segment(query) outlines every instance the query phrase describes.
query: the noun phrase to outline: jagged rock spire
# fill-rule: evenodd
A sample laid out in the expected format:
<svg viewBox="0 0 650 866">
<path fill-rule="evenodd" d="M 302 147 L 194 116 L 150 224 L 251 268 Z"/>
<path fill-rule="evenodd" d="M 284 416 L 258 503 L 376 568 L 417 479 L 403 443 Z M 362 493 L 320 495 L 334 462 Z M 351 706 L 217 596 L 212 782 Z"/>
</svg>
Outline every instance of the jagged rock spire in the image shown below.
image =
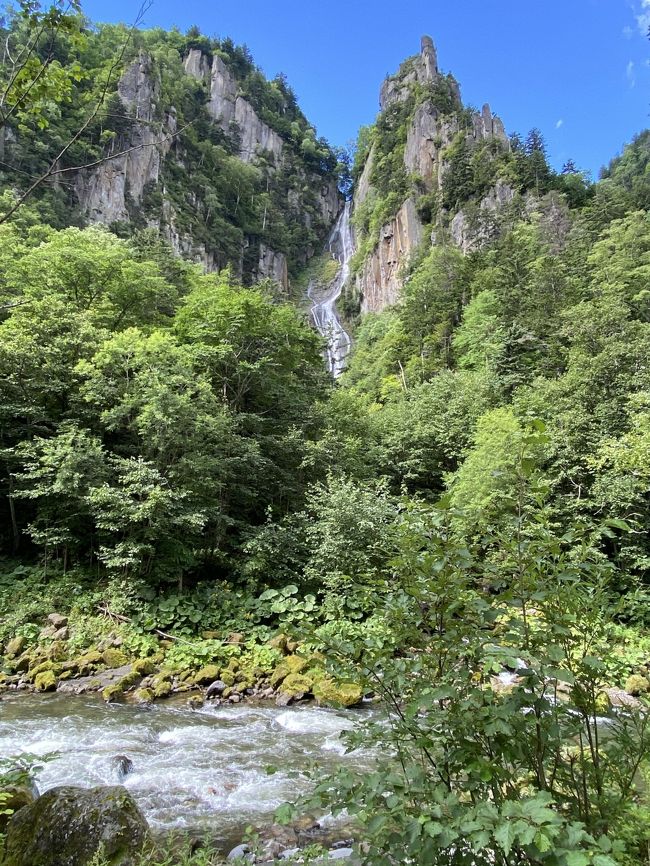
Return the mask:
<svg viewBox="0 0 650 866">
<path fill-rule="evenodd" d="M 435 46 L 431 37 L 424 34 L 421 38 L 421 53 L 427 77 L 432 80 L 436 77 L 438 73 L 437 54 Z"/>
</svg>

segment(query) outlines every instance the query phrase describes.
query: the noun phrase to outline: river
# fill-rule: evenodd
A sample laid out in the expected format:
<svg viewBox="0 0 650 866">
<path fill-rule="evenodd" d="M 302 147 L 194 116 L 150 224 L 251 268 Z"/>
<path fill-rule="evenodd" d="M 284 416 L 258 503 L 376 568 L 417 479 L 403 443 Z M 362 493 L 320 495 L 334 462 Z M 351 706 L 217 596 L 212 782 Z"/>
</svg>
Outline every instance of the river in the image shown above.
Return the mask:
<svg viewBox="0 0 650 866">
<path fill-rule="evenodd" d="M 266 705 L 207 707 L 195 711 L 168 703 L 145 709 L 123 704 L 107 705 L 93 697 L 5 695 L 0 702 L 0 757 L 22 754 L 43 755 L 54 753 L 38 773 L 36 782 L 41 792 L 58 785 L 88 786 L 124 784 L 134 797 L 154 830 L 206 832 L 226 848 L 240 840 L 248 824 L 272 820 L 274 809 L 306 788 L 306 783 L 291 776 L 292 771 L 304 769 L 308 762 L 318 761 L 324 774 L 345 762 L 357 767 L 369 764 L 369 755 L 345 755 L 340 733 L 368 715 L 363 709 L 343 712 L 306 705 L 283 709 Z M 133 770 L 121 783 L 111 758 L 125 754 L 133 763 Z M 266 772 L 270 765 L 278 769 L 273 775 Z"/>
</svg>

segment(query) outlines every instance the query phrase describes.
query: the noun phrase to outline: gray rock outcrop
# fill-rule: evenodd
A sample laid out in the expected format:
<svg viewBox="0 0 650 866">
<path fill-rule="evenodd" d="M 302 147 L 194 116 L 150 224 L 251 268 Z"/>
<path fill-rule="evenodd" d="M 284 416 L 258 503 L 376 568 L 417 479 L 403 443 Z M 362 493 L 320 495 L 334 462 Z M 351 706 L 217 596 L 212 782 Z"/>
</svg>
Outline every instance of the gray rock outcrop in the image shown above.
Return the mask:
<svg viewBox="0 0 650 866">
<path fill-rule="evenodd" d="M 129 220 L 129 204 L 140 205 L 146 185 L 158 182 L 162 162 L 171 145 L 176 128 L 175 109 L 170 108 L 162 123 L 156 120 L 157 105 L 159 97 L 157 80 L 153 73 L 151 60 L 145 53 L 141 55 L 126 69 L 118 84 L 118 94 L 132 123 L 126 138 L 119 137 L 112 146 L 115 152 L 128 151 L 91 169 L 80 171 L 76 177 L 75 188 L 81 210 L 86 213 L 91 222 L 106 224 Z"/>
<path fill-rule="evenodd" d="M 423 36 L 421 40 L 421 49 L 420 54 L 406 61 L 401 66 L 397 75 L 387 77 L 381 86 L 380 95 L 380 107 L 383 112 L 392 104 L 407 99 L 412 89 L 415 84 L 425 85 L 434 82 L 439 76 L 436 51 L 431 37 Z"/>
<path fill-rule="evenodd" d="M 378 245 L 364 263 L 361 271 L 357 276 L 357 286 L 362 296 L 361 312 L 378 312 L 398 300 L 402 286 L 401 267 L 405 265 L 414 249 L 419 245 L 423 237 L 422 226 L 412 199 L 408 198 L 403 204 L 393 219 L 382 227 Z"/>
<path fill-rule="evenodd" d="M 271 154 L 277 165 L 282 160 L 283 142 L 281 137 L 259 118 L 252 105 L 239 94 L 239 86 L 224 60 L 215 53 L 210 71 L 208 111 L 227 133 L 237 133 L 239 137 L 239 157 L 246 162 L 251 163 L 262 153 Z M 197 49 L 191 49 L 184 62 L 186 73 L 199 80 L 206 80 L 208 72 L 207 58 Z"/>
<path fill-rule="evenodd" d="M 66 786 L 49 790 L 33 803 L 22 808 L 12 817 L 7 827 L 3 866 L 88 866 L 99 853 L 114 866 L 134 866 L 149 837 L 147 824 L 136 803 L 126 789 L 120 786 L 85 789 Z"/>
<path fill-rule="evenodd" d="M 396 75 L 388 77 L 382 84 L 380 98 L 382 112 L 416 92 L 416 103 L 407 127 L 403 161 L 416 198 L 418 193 L 442 193 L 451 165 L 449 153 L 460 137 L 464 137 L 471 147 L 490 139 L 498 140 L 500 149 L 509 149 L 510 145 L 502 122 L 485 103 L 481 111 L 470 114 L 461 111 L 460 91 L 452 77 L 443 78 L 439 70 L 436 50 L 430 37 L 423 36 L 420 54 L 405 61 Z M 398 300 L 402 289 L 406 265 L 415 247 L 421 242 L 423 229 L 413 197 L 408 197 L 393 218 L 382 227 L 378 242 L 356 274 L 356 290 L 361 299 L 362 312 L 380 311 Z M 449 231 L 453 243 L 465 252 L 470 252 L 493 238 L 498 230 L 500 212 L 514 198 L 514 190 L 499 180 L 478 205 L 478 215 L 462 212 L 449 215 Z M 373 193 L 372 179 L 377 149 L 375 144 L 370 150 L 355 190 L 354 207 L 358 208 Z M 441 94 L 456 103 L 458 110 L 439 109 L 435 88 L 423 94 L 421 89 L 439 82 L 452 89 L 446 94 L 443 88 Z M 432 236 L 432 243 L 439 242 L 437 230 Z"/>
</svg>

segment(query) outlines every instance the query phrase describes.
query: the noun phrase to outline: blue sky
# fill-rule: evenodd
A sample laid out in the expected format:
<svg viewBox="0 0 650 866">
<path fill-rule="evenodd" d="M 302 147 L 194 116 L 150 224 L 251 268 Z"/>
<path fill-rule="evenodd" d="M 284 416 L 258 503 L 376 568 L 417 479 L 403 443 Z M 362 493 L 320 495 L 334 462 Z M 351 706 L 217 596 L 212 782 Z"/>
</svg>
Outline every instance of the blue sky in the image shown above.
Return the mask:
<svg viewBox="0 0 650 866">
<path fill-rule="evenodd" d="M 650 125 L 650 43 L 644 35 L 650 25 L 650 0 L 394 0 L 352 0 L 339 4 L 301 0 L 155 0 L 146 17 L 146 25 L 185 29 L 196 23 L 206 35 L 227 36 L 248 45 L 256 61 L 268 76 L 284 71 L 307 117 L 330 142 L 342 145 L 355 138 L 359 126 L 373 121 L 378 109 L 378 90 L 384 76 L 395 71 L 402 59 L 419 51 L 420 34 L 429 33 L 436 43 L 441 69 L 453 72 L 460 83 L 464 102 L 479 106 L 487 101 L 502 118 L 508 131 L 524 132 L 536 125 L 544 133 L 552 163 L 559 168 L 568 157 L 594 174 L 637 132 Z M 84 0 L 84 11 L 95 21 L 130 21 L 136 16 L 139 0 Z"/>
</svg>

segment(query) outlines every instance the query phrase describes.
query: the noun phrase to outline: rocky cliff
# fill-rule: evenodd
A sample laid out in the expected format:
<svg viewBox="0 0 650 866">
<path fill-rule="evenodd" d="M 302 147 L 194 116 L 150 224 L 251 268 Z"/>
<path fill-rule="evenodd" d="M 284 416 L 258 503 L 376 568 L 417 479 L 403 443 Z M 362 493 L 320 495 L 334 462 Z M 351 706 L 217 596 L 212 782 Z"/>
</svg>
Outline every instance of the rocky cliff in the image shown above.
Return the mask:
<svg viewBox="0 0 650 866">
<path fill-rule="evenodd" d="M 209 40 L 201 36 L 156 31 L 136 33 L 127 58 L 115 61 L 115 39 L 99 31 L 89 35 L 98 69 L 87 69 L 77 100 L 91 104 L 94 97 L 82 91 L 104 77 L 104 68 L 118 62 L 118 73 L 96 120 L 76 150 L 61 163 L 70 182 L 42 193 L 48 207 L 61 215 L 60 221 L 101 223 L 123 235 L 143 230 L 158 231 L 178 254 L 202 264 L 208 270 L 230 266 L 245 283 L 268 279 L 286 293 L 291 279 L 321 247 L 344 204 L 338 188 L 336 155 L 303 116 L 291 90 L 282 77 L 269 82 L 255 66 L 248 52 L 227 40 Z M 47 159 L 46 143 L 19 132 L 8 139 L 12 161 L 26 165 Z M 78 122 L 72 102 L 63 106 L 60 135 L 64 137 L 67 124 L 73 131 Z"/>
<path fill-rule="evenodd" d="M 465 191 L 453 192 L 467 168 L 474 173 L 480 161 L 488 163 L 511 149 L 503 124 L 486 103 L 479 113 L 463 107 L 459 86 L 453 77 L 440 72 L 436 50 L 430 36 L 422 39 L 420 54 L 405 61 L 396 75 L 388 77 L 381 86 L 380 97 L 381 112 L 373 130 L 372 140 L 363 169 L 356 180 L 354 202 L 360 251 L 355 268 L 355 290 L 362 312 L 378 311 L 398 300 L 411 256 L 421 244 L 450 241 L 468 252 L 493 236 L 495 217 L 501 208 L 512 201 L 514 191 L 495 169 L 491 179 L 495 186 L 470 190 L 471 206 L 463 208 Z"/>
</svg>

